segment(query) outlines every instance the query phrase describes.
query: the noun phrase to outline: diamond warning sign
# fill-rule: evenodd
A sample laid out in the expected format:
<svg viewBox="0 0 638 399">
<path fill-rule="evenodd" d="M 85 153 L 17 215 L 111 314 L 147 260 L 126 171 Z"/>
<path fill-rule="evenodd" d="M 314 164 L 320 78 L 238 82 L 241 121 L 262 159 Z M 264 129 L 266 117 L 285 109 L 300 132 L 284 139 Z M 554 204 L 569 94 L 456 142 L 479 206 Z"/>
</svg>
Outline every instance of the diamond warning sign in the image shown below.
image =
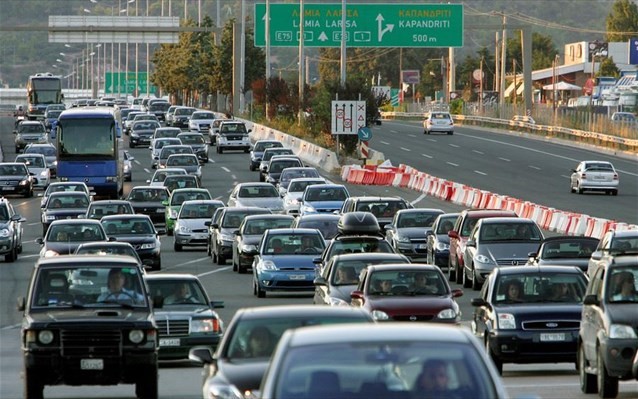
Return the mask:
<svg viewBox="0 0 638 399">
<path fill-rule="evenodd" d="M 331 133 L 334 135 L 357 135 L 360 128 L 366 126 L 366 101 L 332 101 Z"/>
</svg>

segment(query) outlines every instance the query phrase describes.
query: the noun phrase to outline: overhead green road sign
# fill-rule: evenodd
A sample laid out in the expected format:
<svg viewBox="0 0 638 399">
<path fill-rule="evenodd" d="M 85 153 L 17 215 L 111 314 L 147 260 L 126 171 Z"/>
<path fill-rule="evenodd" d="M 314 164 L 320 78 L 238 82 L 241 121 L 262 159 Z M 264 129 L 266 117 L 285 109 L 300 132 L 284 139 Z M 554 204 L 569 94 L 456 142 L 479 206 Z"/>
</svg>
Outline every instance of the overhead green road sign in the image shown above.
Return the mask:
<svg viewBox="0 0 638 399">
<path fill-rule="evenodd" d="M 463 4 L 346 4 L 346 42 L 348 47 L 463 47 Z M 341 43 L 342 28 L 341 3 L 332 4 L 304 4 L 304 46 L 315 47 L 339 47 Z M 299 46 L 300 26 L 300 4 L 277 3 L 270 5 L 270 45 L 274 47 L 295 47 Z M 255 46 L 265 47 L 265 25 L 266 5 L 258 2 L 255 6 Z"/>
<path fill-rule="evenodd" d="M 135 72 L 105 72 L 105 94 L 113 94 L 117 93 L 141 95 L 147 92 L 147 72 L 138 72 L 137 85 L 136 80 Z M 158 89 L 152 84 L 149 89 L 149 93 L 155 93 Z"/>
</svg>

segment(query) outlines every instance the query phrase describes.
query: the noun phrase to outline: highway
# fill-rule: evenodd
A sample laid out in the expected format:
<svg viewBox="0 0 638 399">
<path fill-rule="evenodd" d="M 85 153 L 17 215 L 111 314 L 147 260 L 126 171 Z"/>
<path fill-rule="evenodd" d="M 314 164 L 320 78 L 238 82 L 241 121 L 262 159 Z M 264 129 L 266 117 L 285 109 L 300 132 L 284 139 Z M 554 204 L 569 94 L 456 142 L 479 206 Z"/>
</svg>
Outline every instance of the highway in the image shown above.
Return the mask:
<svg viewBox="0 0 638 399">
<path fill-rule="evenodd" d="M 511 136 L 478 129 L 458 128 L 453 136 L 424 136 L 417 123 L 399 122 L 386 122 L 380 127 L 375 127 L 372 146 L 382 151 L 396 164 L 402 162 L 437 176 L 543 204 L 590 214 L 596 216 L 636 223 L 637 163 L 604 155 L 621 170 L 621 191 L 618 197 L 596 195 L 570 196 L 566 177 L 576 161 L 585 157 L 604 157 L 592 152 L 525 138 L 517 135 Z M 22 397 L 20 330 L 21 314 L 15 309 L 16 297 L 26 295 L 28 279 L 40 248 L 35 242 L 41 231 L 39 219 L 39 198 L 11 198 L 12 203 L 27 220 L 25 224 L 24 251 L 14 263 L 0 264 L 0 399 L 17 399 Z M 311 296 L 299 294 L 273 294 L 259 300 L 252 295 L 251 276 L 233 273 L 231 267 L 214 265 L 203 249 L 188 249 L 178 254 L 173 251 L 172 237 L 162 236 L 163 272 L 191 273 L 198 275 L 213 299 L 225 301 L 225 307 L 218 312 L 227 323 L 239 307 L 312 302 Z M 543 398 L 594 398 L 580 392 L 577 373 L 570 364 L 513 365 L 505 364 L 504 381 L 511 396 L 534 395 Z M 226 200 L 233 186 L 239 182 L 258 180 L 257 172 L 248 171 L 248 155 L 240 152 L 217 154 L 212 149 L 209 153 L 212 162 L 204 166 L 203 185 L 215 197 Z M 201 398 L 201 373 L 199 367 L 164 363 L 160 369 L 159 396 L 164 399 L 188 399 Z M 88 398 L 135 398 L 132 384 L 114 387 L 45 387 L 45 398 L 83 399 Z M 434 207 L 449 211 L 459 211 L 459 206 L 422 196 L 417 192 L 389 187 L 347 186 L 352 195 L 400 195 L 421 207 Z M 151 175 L 149 150 L 138 148 L 130 151 L 135 158 L 132 183 L 126 183 L 125 192 L 135 185 L 143 184 Z M 11 118 L 1 118 L 0 123 L 0 144 L 5 151 L 4 160 L 14 160 Z M 469 302 L 477 293 L 466 288 L 464 296 L 459 299 L 463 314 L 463 323 L 466 328 L 473 312 Z M 620 398 L 635 398 L 638 391 L 637 382 L 625 382 L 620 385 Z M 327 176 L 338 181 L 338 176 Z M 530 164 L 542 169 L 532 169 Z M 497 161 L 499 157 L 510 159 Z"/>
</svg>

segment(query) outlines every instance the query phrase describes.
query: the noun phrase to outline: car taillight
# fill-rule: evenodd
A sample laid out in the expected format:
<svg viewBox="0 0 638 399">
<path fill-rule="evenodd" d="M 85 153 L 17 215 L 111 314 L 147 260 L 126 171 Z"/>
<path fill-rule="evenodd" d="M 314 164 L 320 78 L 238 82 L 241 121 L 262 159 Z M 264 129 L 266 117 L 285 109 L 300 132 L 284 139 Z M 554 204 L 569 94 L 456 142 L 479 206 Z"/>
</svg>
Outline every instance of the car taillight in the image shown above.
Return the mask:
<svg viewBox="0 0 638 399">
<path fill-rule="evenodd" d="M 613 177 L 613 180 L 618 180 L 619 179 L 618 174 L 615 173 Z"/>
<path fill-rule="evenodd" d="M 586 174 L 584 173 L 581 174 L 581 179 L 586 179 Z"/>
</svg>

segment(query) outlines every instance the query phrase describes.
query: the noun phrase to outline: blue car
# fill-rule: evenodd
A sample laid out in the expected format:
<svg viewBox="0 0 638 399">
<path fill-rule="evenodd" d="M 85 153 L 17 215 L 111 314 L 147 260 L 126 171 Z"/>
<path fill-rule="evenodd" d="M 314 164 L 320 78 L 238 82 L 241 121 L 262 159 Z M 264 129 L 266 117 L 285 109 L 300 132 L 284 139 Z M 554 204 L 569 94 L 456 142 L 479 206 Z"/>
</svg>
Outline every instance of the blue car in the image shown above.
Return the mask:
<svg viewBox="0 0 638 399">
<path fill-rule="evenodd" d="M 259 246 L 259 253 L 255 257 L 253 263 L 253 294 L 260 298 L 264 298 L 267 291 L 314 291 L 315 265 L 312 260 L 321 255 L 325 248 L 325 242 L 320 232 L 315 229 L 268 229 L 264 234 Z"/>
<path fill-rule="evenodd" d="M 351 196 L 344 185 L 336 184 L 318 184 L 307 187 L 301 199 L 300 210 L 300 216 L 309 214 L 326 213 L 334 213 L 340 211 L 345 200 Z"/>
</svg>

